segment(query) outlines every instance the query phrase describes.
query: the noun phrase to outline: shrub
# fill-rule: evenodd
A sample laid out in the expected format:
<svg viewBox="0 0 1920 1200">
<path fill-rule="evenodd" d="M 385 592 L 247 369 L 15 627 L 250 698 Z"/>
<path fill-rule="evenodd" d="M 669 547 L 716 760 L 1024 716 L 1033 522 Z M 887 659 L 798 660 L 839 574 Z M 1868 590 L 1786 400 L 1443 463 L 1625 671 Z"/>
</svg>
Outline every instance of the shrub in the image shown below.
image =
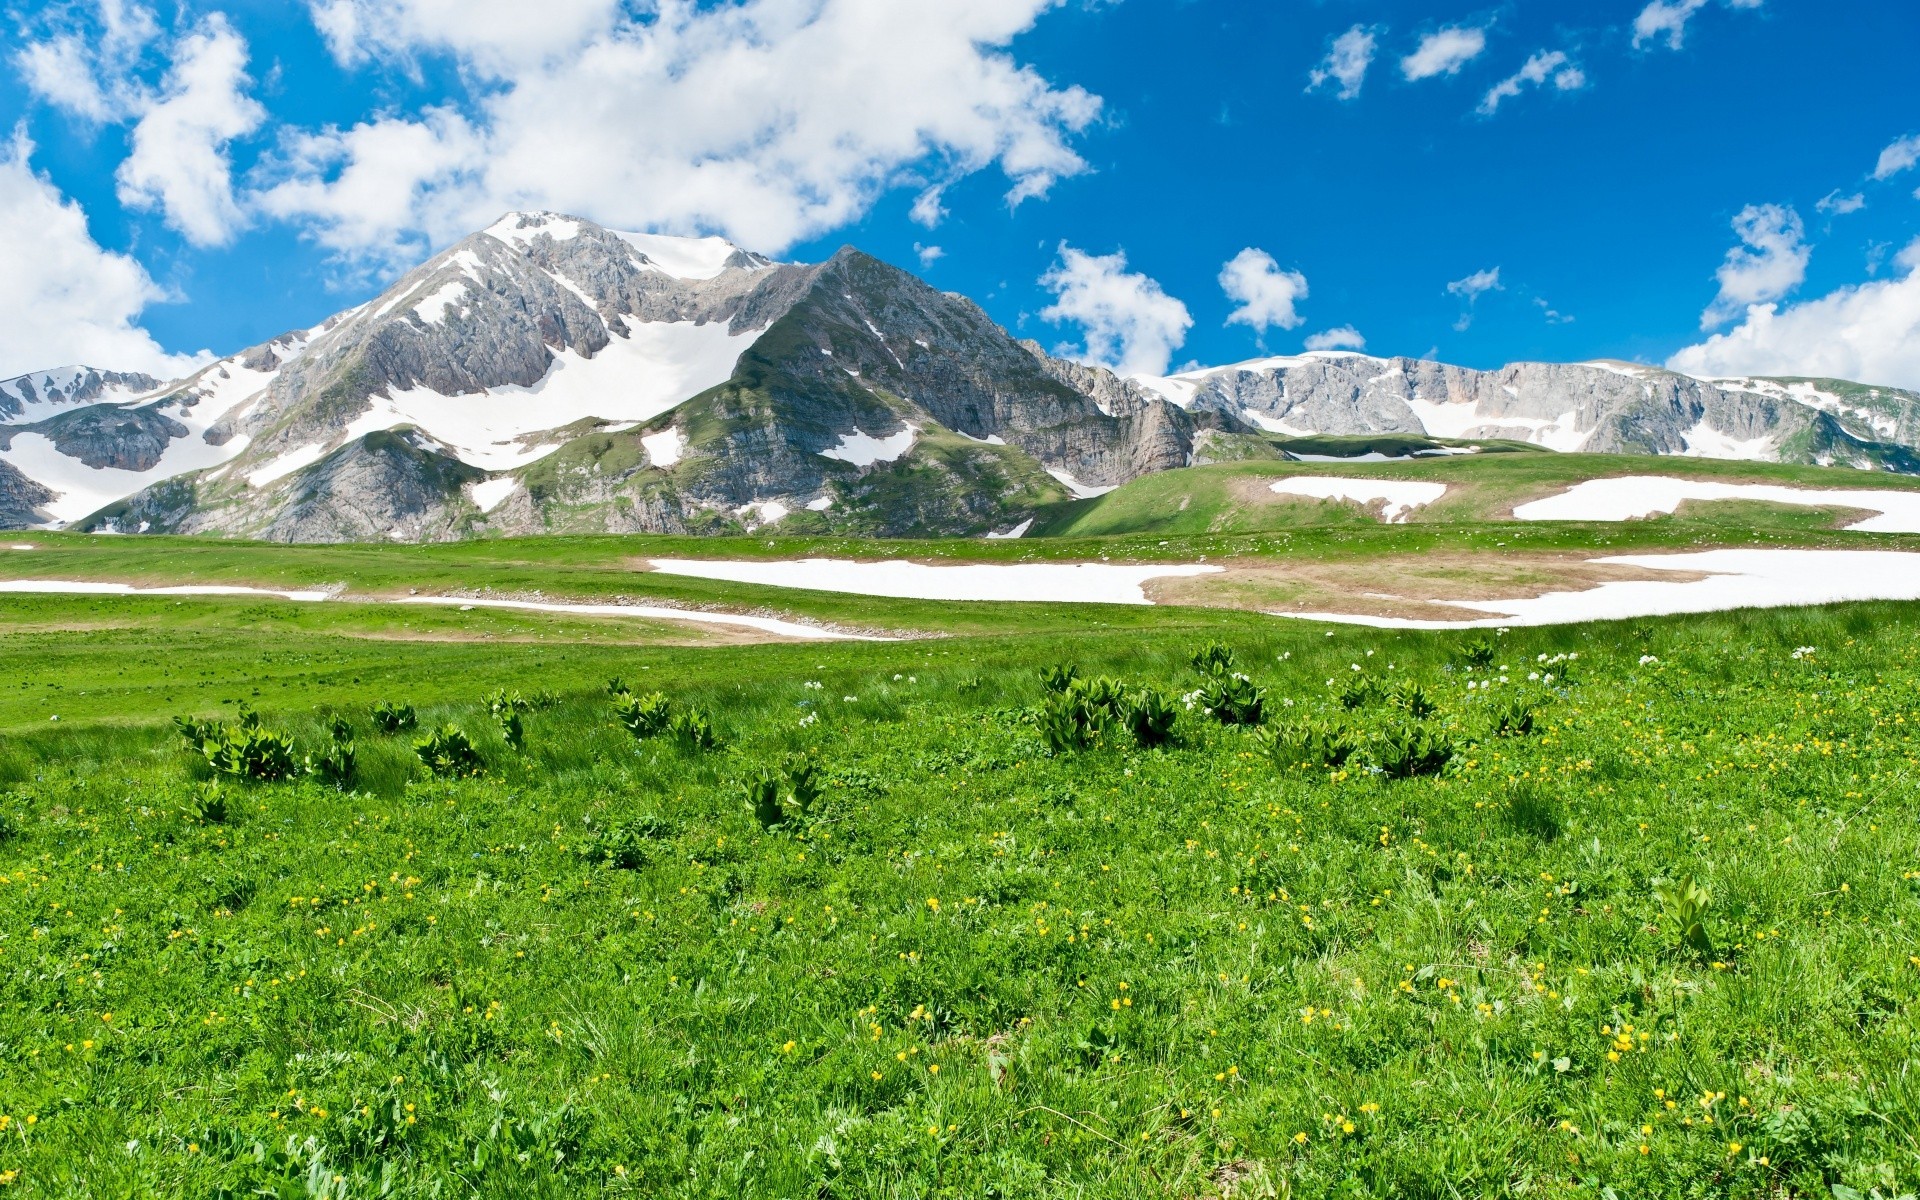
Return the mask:
<svg viewBox="0 0 1920 1200">
<path fill-rule="evenodd" d="M 468 735 L 454 725 L 448 723 L 414 744 L 415 753 L 435 777 L 477 776 L 483 773 L 484 765 Z"/>
<path fill-rule="evenodd" d="M 1030 716 L 1040 736 L 1055 753 L 1089 748 L 1102 743 L 1120 727 L 1120 708 L 1125 696 L 1124 686 L 1110 676 L 1093 680 L 1073 679 L 1064 690 L 1047 695 L 1043 705 Z"/>
<path fill-rule="evenodd" d="M 634 738 L 643 739 L 659 735 L 667 730 L 672 718 L 670 701 L 663 694 L 656 692 L 640 698 L 624 691 L 617 693 L 614 707 L 617 720 Z"/>
<path fill-rule="evenodd" d="M 294 743 L 288 735 L 260 728 L 256 719 L 252 724 L 244 724 L 234 729 L 222 729 L 204 744 L 203 750 L 210 766 L 218 773 L 266 782 L 290 779 L 301 773 L 301 764 L 296 757 Z"/>
<path fill-rule="evenodd" d="M 412 704 L 382 701 L 375 704 L 371 710 L 371 717 L 376 729 L 382 733 L 390 735 L 415 728 L 417 723 L 417 717 Z"/>
<path fill-rule="evenodd" d="M 1151 688 L 1143 688 L 1125 697 L 1120 707 L 1119 719 L 1122 726 L 1140 747 L 1159 746 L 1171 741 L 1178 710 L 1171 697 Z"/>
<path fill-rule="evenodd" d="M 1079 678 L 1079 669 L 1073 665 L 1041 667 L 1038 673 L 1043 687 L 1048 693 L 1065 693 Z"/>
<path fill-rule="evenodd" d="M 1231 671 L 1235 665 L 1235 655 L 1230 648 L 1219 642 L 1209 642 L 1198 649 L 1189 657 L 1193 667 L 1202 674 L 1213 675 Z"/>
<path fill-rule="evenodd" d="M 709 751 L 718 747 L 719 739 L 710 720 L 706 715 L 694 710 L 687 710 L 674 715 L 668 723 L 667 732 L 681 749 L 691 751 Z"/>
<path fill-rule="evenodd" d="M 1455 747 L 1451 737 L 1429 726 L 1416 724 L 1388 728 L 1376 737 L 1373 747 L 1373 764 L 1389 779 L 1402 779 L 1439 774 L 1454 756 Z"/>
<path fill-rule="evenodd" d="M 1187 698 L 1189 707 L 1197 707 L 1218 722 L 1228 725 L 1259 726 L 1264 720 L 1265 690 L 1253 684 L 1249 677 L 1236 672 L 1231 674 L 1215 674 Z"/>
</svg>

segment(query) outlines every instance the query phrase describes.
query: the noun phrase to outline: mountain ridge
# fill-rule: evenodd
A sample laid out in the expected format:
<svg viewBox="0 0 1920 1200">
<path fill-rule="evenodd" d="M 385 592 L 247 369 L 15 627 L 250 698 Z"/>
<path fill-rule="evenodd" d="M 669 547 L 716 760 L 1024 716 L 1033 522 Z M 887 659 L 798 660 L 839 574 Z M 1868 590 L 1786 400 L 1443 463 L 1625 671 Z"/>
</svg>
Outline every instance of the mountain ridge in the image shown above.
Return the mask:
<svg viewBox="0 0 1920 1200">
<path fill-rule="evenodd" d="M 550 532 L 736 532 L 765 526 L 874 535 L 1004 535 L 1049 506 L 1213 457 L 1271 453 L 1275 435 L 1406 434 L 1464 441 L 1512 439 L 1558 449 L 1823 462 L 1920 473 L 1920 396 L 1897 389 L 1800 378 L 1705 381 L 1634 363 L 1510 364 L 1493 372 L 1343 351 L 1270 357 L 1161 377 L 1123 377 L 1017 340 L 976 305 L 848 245 L 817 264 L 779 263 L 722 240 L 621 233 L 563 213 L 512 213 L 426 260 L 367 302 L 217 361 L 176 382 L 77 366 L 0 381 L 0 526 L 213 534 L 287 541 L 428 540 Z"/>
</svg>

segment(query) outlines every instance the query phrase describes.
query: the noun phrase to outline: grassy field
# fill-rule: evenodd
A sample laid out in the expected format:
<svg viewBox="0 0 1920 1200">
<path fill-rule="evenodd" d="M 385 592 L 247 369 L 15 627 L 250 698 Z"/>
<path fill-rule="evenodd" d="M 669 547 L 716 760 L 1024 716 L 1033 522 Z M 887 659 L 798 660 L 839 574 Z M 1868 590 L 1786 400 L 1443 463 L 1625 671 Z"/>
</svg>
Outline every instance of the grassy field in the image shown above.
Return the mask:
<svg viewBox="0 0 1920 1200">
<path fill-rule="evenodd" d="M 114 700 L 0 737 L 0 1193 L 28 1196 L 1799 1196 L 1902 1195 L 1920 1183 L 1920 1084 L 1911 1077 L 1920 989 L 1916 614 L 1912 606 L 1861 606 L 1492 635 L 1378 633 L 1147 609 L 1130 629 L 1048 627 L 944 641 L 708 647 L 585 643 L 602 625 L 503 618 L 498 641 L 359 635 L 357 605 L 263 618 L 244 602 L 78 601 L 114 638 L 61 655 L 38 643 L 75 602 L 8 599 L 5 653 L 65 705 L 127 673 Z M 1264 694 L 1264 727 L 1226 726 L 1176 700 L 1172 742 L 1144 750 L 1116 730 L 1086 749 L 1049 749 L 1040 667 L 1068 663 L 1179 698 L 1208 686 L 1189 654 L 1218 637 Z M 231 721 L 247 700 L 304 755 L 325 749 L 336 718 L 354 729 L 353 782 L 253 782 L 217 773 L 163 722 L 208 697 Z M 605 676 L 711 718 L 721 742 L 700 751 L 619 727 Z M 793 777 L 796 760 L 817 763 L 820 798 L 766 825 L 748 796 L 763 771 Z M 413 742 L 448 721 L 472 737 L 482 774 L 433 778 Z M 516 751 L 484 705 L 504 685 L 532 700 Z M 416 703 L 419 729 L 383 735 L 368 716 L 378 699 Z M 1302 730 L 1351 743 L 1343 763 L 1301 762 Z M 1445 764 L 1403 779 L 1410 734 Z"/>
</svg>

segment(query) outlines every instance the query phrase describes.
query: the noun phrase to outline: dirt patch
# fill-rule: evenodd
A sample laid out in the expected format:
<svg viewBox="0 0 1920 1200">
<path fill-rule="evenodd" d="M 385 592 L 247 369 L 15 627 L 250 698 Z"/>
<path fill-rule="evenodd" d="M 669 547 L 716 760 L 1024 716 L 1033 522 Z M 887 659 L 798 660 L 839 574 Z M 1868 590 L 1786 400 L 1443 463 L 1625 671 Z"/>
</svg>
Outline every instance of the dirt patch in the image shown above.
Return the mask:
<svg viewBox="0 0 1920 1200">
<path fill-rule="evenodd" d="M 1157 604 L 1236 608 L 1270 612 L 1325 612 L 1364 616 L 1464 622 L 1487 615 L 1434 602 L 1446 600 L 1491 600 L 1533 598 L 1550 592 L 1587 590 L 1612 581 L 1643 580 L 1686 582 L 1705 577 L 1699 573 L 1658 570 L 1592 561 L 1592 552 L 1491 553 L 1445 552 L 1383 556 L 1366 560 L 1226 562 L 1224 574 L 1183 579 L 1171 578 L 1147 582 L 1146 593 Z"/>
</svg>

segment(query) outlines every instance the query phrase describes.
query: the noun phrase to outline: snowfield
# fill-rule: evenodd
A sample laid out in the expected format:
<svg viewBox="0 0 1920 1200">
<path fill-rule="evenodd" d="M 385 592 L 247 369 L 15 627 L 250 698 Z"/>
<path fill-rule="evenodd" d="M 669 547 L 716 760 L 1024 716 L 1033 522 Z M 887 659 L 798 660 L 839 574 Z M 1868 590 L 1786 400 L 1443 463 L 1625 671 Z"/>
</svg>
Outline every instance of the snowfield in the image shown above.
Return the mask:
<svg viewBox="0 0 1920 1200">
<path fill-rule="evenodd" d="M 1039 564 L 1035 563 L 930 565 L 908 561 L 864 561 L 817 559 L 793 561 L 746 561 L 653 559 L 650 565 L 661 573 L 725 581 L 893 598 L 959 601 L 1028 601 L 1149 605 L 1142 585 L 1151 579 L 1197 576 L 1221 572 L 1222 567 L 1206 565 Z"/>
<path fill-rule="evenodd" d="M 1685 501 L 1747 500 L 1808 507 L 1832 507 L 1872 511 L 1880 514 L 1846 527 L 1859 531 L 1911 533 L 1920 531 L 1920 492 L 1885 489 L 1815 489 L 1763 484 L 1728 483 L 1659 476 L 1624 476 L 1583 481 L 1556 495 L 1516 506 L 1513 515 L 1520 520 L 1600 521 L 1617 522 L 1674 512 Z"/>
</svg>

